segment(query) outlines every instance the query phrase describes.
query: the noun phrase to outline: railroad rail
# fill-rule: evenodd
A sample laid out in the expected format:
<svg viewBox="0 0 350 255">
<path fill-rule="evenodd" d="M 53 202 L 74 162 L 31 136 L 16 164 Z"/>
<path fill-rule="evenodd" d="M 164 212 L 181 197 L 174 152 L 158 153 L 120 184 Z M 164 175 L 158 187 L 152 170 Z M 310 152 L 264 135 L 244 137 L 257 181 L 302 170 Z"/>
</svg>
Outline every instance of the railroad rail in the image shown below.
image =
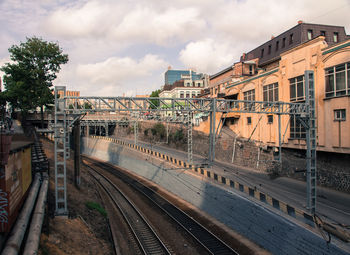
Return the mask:
<svg viewBox="0 0 350 255">
<path fill-rule="evenodd" d="M 151 189 L 147 187 L 138 181 L 123 173 L 119 171 L 115 171 L 115 168 L 110 165 L 106 163 L 99 162 L 93 161 L 87 157 L 83 157 L 88 161 L 94 166 L 101 168 L 111 173 L 121 179 L 126 183 L 134 188 L 143 194 L 153 202 L 157 206 L 162 210 L 171 218 L 176 222 L 186 231 L 205 249 L 211 254 L 218 254 L 222 255 L 231 254 L 239 254 L 226 244 L 218 237 L 216 236 L 198 222 L 167 200 L 161 196 Z"/>
<path fill-rule="evenodd" d="M 168 249 L 150 225 L 138 210 L 134 204 L 123 194 L 121 190 L 116 187 L 111 180 L 101 173 L 97 171 L 92 167 L 88 166 L 90 170 L 89 173 L 98 181 L 114 203 L 121 213 L 129 226 L 137 242 L 140 249 L 143 254 L 170 254 Z"/>
</svg>

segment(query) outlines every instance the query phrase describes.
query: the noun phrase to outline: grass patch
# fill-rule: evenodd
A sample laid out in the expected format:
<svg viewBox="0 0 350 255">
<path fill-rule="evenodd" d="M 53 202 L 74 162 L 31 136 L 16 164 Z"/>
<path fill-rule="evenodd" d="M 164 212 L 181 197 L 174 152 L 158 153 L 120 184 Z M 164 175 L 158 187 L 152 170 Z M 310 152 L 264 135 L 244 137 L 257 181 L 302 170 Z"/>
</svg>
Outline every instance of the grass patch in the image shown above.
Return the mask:
<svg viewBox="0 0 350 255">
<path fill-rule="evenodd" d="M 103 207 L 98 203 L 90 201 L 89 201 L 85 203 L 86 207 L 91 210 L 97 210 L 99 213 L 105 217 L 107 217 L 107 213 Z"/>
</svg>

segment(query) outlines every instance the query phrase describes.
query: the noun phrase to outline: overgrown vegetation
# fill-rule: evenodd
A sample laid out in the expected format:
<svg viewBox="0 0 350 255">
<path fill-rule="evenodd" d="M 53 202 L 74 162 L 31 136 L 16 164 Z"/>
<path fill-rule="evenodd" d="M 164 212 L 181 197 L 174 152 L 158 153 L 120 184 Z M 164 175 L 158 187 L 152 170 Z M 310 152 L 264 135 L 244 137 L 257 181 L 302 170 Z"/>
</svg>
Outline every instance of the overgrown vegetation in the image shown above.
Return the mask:
<svg viewBox="0 0 350 255">
<path fill-rule="evenodd" d="M 159 108 L 158 107 L 160 103 L 158 99 L 151 99 L 150 101 L 151 103 L 150 108 L 153 109 Z M 159 94 L 161 90 L 159 88 L 158 90 L 152 91 L 150 97 L 153 98 L 159 97 Z"/>
<path fill-rule="evenodd" d="M 2 94 L 1 101 L 6 101 L 10 103 L 13 109 L 20 109 L 24 115 L 30 110 L 34 110 L 38 107 L 41 107 L 42 118 L 43 120 L 43 107 L 54 103 L 53 89 L 53 81 L 57 78 L 57 73 L 61 70 L 61 65 L 68 62 L 68 55 L 63 54 L 62 50 L 57 43 L 48 42 L 36 37 L 32 37 L 23 42 L 18 45 L 14 45 L 9 48 L 11 63 L 5 63 L 5 65 L 0 68 L 5 74 L 3 78 L 5 90 Z"/>
<path fill-rule="evenodd" d="M 144 135 L 145 136 L 150 138 L 148 139 L 152 139 L 156 138 L 161 139 L 165 139 L 166 137 L 166 127 L 161 123 L 156 123 L 150 128 L 148 128 L 143 131 Z M 174 132 L 169 132 L 169 142 L 177 143 L 181 143 L 184 142 L 186 137 L 185 136 L 183 128 L 179 129 Z"/>
<path fill-rule="evenodd" d="M 157 123 L 152 127 L 151 131 L 153 135 L 157 135 L 158 136 L 163 140 L 166 135 L 166 131 L 165 126 L 161 123 Z"/>
<path fill-rule="evenodd" d="M 129 126 L 127 126 L 127 130 L 126 131 L 128 135 L 132 133 L 134 133 L 134 123 L 130 123 L 132 124 Z M 137 125 L 136 123 L 138 131 L 141 131 L 141 127 L 139 122 L 137 122 Z"/>
<path fill-rule="evenodd" d="M 92 105 L 90 103 L 86 102 L 85 101 L 83 105 L 77 104 L 77 109 L 92 109 Z M 74 109 L 74 105 L 72 104 L 70 104 L 68 108 L 70 109 Z"/>
<path fill-rule="evenodd" d="M 177 130 L 176 131 L 175 133 L 171 133 L 171 137 L 170 135 L 172 141 L 177 142 L 183 142 L 185 140 L 185 136 L 182 128 Z"/>
<path fill-rule="evenodd" d="M 98 203 L 90 201 L 89 201 L 85 203 L 86 207 L 91 210 L 97 210 L 99 213 L 105 217 L 107 217 L 107 213 L 103 207 Z"/>
</svg>

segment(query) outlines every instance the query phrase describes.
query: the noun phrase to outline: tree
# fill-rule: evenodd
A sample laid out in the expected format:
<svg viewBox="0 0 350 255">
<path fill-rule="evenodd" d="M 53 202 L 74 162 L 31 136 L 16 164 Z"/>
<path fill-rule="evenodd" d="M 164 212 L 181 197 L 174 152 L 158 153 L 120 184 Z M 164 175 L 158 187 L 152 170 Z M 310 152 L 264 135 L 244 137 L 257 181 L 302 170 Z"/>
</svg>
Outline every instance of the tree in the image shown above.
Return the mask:
<svg viewBox="0 0 350 255">
<path fill-rule="evenodd" d="M 159 100 L 155 99 L 152 99 L 150 100 L 152 104 L 150 106 L 151 109 L 156 109 L 159 105 L 159 103 L 160 105 Z M 152 91 L 151 96 L 150 94 L 151 99 L 153 97 L 159 97 L 159 95 L 161 91 L 159 88 L 158 90 Z"/>
<path fill-rule="evenodd" d="M 57 73 L 61 70 L 61 65 L 68 62 L 68 55 L 64 54 L 58 43 L 47 42 L 40 38 L 33 37 L 31 38 L 27 38 L 27 42 L 21 42 L 20 45 L 14 45 L 9 48 L 10 57 L 13 63 L 6 63 L 0 70 L 5 73 L 4 78 L 5 96 L 13 108 L 19 108 L 24 115 L 30 110 L 33 110 L 40 106 L 41 109 L 42 122 L 43 120 L 43 107 L 53 103 L 54 99 L 52 86 L 53 86 L 52 82 L 57 78 Z"/>
</svg>

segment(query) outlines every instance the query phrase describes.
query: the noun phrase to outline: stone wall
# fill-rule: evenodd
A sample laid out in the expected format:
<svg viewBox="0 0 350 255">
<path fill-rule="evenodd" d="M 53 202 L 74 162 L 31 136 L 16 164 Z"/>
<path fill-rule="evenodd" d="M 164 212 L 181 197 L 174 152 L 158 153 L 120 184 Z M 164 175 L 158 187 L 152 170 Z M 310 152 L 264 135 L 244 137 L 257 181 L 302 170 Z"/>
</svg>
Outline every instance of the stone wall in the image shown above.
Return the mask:
<svg viewBox="0 0 350 255">
<path fill-rule="evenodd" d="M 271 177 L 286 176 L 306 181 L 306 163 L 304 151 L 287 149 L 282 149 L 282 169 L 277 159 L 277 155 L 274 151 L 274 148 L 251 141 L 237 137 L 234 143 L 235 137 L 233 133 L 228 135 L 223 134 L 217 141 L 215 151 L 216 149 L 215 157 L 217 161 L 232 163 L 233 148 L 235 143 L 234 159 L 233 163 L 239 166 L 246 167 L 269 173 Z M 350 159 L 350 155 L 346 154 L 341 154 L 317 152 L 317 180 L 320 185 L 333 188 L 341 191 L 350 192 Z M 201 132 L 193 131 L 193 153 L 204 157 L 208 157 L 209 137 Z M 139 140 L 150 143 L 165 143 L 167 139 L 154 136 L 149 131 L 146 136 L 144 131 L 147 129 L 152 129 L 157 122 L 155 121 L 139 122 Z M 168 146 L 175 149 L 187 151 L 187 130 L 185 126 L 180 124 L 169 124 L 169 132 L 171 137 L 177 131 L 182 129 L 184 137 L 182 141 L 174 141 L 170 136 Z M 117 128 L 114 133 L 115 137 L 134 139 L 132 124 L 131 126 L 123 128 Z"/>
<path fill-rule="evenodd" d="M 350 155 L 346 154 L 342 154 L 322 152 L 317 152 L 317 180 L 318 184 L 327 187 L 333 188 L 340 191 L 350 192 Z M 282 175 L 292 177 L 297 179 L 306 180 L 306 161 L 305 152 L 300 150 L 284 149 L 282 156 L 283 170 Z"/>
<path fill-rule="evenodd" d="M 275 170 L 276 161 L 274 157 L 272 148 L 268 148 L 264 149 L 256 145 L 255 141 L 248 141 L 245 139 L 237 138 L 236 140 L 234 161 L 233 163 L 242 166 L 256 169 L 257 170 L 269 172 Z M 169 132 L 170 136 L 168 146 L 175 149 L 187 151 L 187 128 L 180 124 L 169 124 Z M 225 162 L 232 163 L 233 148 L 235 138 L 233 134 L 232 136 L 225 135 L 217 140 L 215 149 L 216 151 L 215 156 L 216 160 Z M 209 137 L 203 133 L 193 130 L 193 153 L 204 157 L 208 157 L 209 145 Z M 154 143 L 166 143 L 166 138 L 161 139 L 159 136 L 153 136 L 150 131 L 146 136 L 144 130 L 148 129 L 149 131 L 158 122 L 148 121 L 148 122 L 139 122 L 139 132 L 138 139 L 145 142 Z M 130 139 L 134 139 L 133 130 L 133 126 L 120 129 L 116 129 L 115 133 L 116 137 L 126 137 Z M 184 137 L 182 141 L 177 141 L 172 138 L 177 130 L 182 130 Z"/>
</svg>

